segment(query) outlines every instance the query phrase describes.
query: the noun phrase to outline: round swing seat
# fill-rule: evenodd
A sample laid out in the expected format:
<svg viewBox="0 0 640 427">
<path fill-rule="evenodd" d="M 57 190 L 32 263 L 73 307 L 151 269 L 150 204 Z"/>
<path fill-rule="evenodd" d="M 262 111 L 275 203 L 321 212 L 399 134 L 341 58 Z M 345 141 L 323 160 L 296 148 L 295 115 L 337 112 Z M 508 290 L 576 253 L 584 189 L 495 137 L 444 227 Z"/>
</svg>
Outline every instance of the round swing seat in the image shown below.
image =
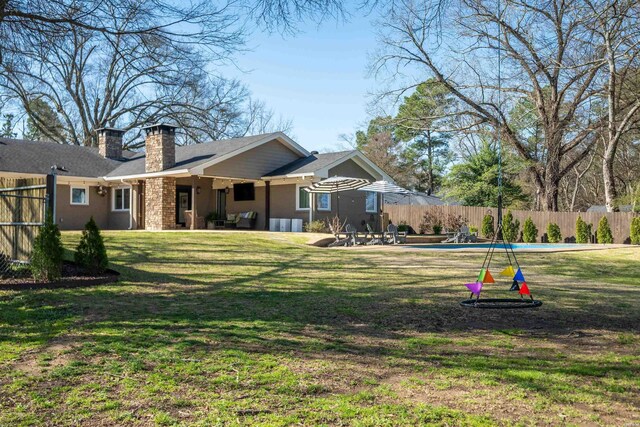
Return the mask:
<svg viewBox="0 0 640 427">
<path fill-rule="evenodd" d="M 537 300 L 513 298 L 482 298 L 478 299 L 470 299 L 459 302 L 461 306 L 470 308 L 489 309 L 519 309 L 540 307 L 542 305 L 542 301 Z"/>
</svg>

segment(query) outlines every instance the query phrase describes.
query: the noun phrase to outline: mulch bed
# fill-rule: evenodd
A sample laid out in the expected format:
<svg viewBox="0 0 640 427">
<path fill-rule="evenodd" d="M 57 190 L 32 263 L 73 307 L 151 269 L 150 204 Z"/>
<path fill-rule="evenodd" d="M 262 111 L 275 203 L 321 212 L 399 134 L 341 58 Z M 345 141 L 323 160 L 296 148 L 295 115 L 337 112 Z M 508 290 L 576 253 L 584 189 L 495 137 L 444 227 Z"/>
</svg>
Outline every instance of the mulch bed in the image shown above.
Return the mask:
<svg viewBox="0 0 640 427">
<path fill-rule="evenodd" d="M 120 274 L 114 270 L 108 269 L 100 275 L 88 275 L 83 268 L 70 261 L 65 261 L 62 268 L 62 276 L 60 280 L 56 282 L 37 282 L 30 276 L 12 278 L 0 279 L 0 290 L 14 290 L 37 289 L 71 288 L 84 287 L 112 283 L 117 281 Z"/>
</svg>

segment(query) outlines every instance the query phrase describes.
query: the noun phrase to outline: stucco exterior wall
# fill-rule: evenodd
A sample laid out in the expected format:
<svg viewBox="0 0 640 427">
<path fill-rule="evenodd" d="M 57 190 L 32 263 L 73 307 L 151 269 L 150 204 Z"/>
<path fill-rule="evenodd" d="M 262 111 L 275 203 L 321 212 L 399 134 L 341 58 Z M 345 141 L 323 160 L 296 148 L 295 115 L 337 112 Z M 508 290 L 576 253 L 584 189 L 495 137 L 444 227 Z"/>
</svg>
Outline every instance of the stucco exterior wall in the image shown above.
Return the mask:
<svg viewBox="0 0 640 427">
<path fill-rule="evenodd" d="M 265 227 L 265 200 L 266 190 L 264 186 L 255 186 L 255 199 L 251 201 L 234 201 L 233 187 L 230 187 L 230 191 L 226 199 L 226 210 L 228 214 L 233 213 L 238 213 L 250 211 L 253 211 L 258 213 L 255 230 L 263 230 Z M 271 216 L 273 217 L 273 196 L 272 199 L 272 206 L 271 210 L 272 212 Z M 273 188 L 272 190 L 272 197 L 273 195 Z"/>
<path fill-rule="evenodd" d="M 72 187 L 88 187 L 88 205 L 70 205 L 71 196 L 70 192 L 71 186 L 67 185 L 57 185 L 56 204 L 56 220 L 61 230 L 81 230 L 92 215 L 99 227 L 105 229 L 109 228 L 108 216 L 109 212 L 109 199 L 108 195 L 103 196 L 97 195 L 97 186 L 87 186 L 79 184 Z"/>
</svg>

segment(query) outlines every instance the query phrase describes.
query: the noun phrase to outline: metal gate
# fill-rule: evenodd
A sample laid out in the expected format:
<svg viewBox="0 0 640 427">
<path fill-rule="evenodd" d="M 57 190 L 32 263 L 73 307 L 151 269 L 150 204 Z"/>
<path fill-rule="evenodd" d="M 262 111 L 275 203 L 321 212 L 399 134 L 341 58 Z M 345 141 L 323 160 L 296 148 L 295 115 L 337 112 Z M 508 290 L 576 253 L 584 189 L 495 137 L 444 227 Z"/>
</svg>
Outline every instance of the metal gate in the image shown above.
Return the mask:
<svg viewBox="0 0 640 427">
<path fill-rule="evenodd" d="M 40 229 L 44 223 L 47 204 L 46 186 L 42 180 L 32 179 L 1 179 L 0 184 L 0 276 L 5 277 L 18 274 L 24 270 L 24 266 L 29 260 L 32 252 L 34 241 Z"/>
</svg>

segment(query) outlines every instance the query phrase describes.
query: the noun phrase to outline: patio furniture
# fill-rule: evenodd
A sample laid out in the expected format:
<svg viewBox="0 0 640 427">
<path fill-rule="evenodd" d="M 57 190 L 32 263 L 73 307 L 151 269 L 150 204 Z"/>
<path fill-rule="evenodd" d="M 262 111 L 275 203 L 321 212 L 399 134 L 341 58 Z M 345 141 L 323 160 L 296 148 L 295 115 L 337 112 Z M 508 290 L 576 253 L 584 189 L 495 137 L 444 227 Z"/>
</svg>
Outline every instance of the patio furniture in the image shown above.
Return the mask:
<svg viewBox="0 0 640 427">
<path fill-rule="evenodd" d="M 377 232 L 373 231 L 371 225 L 367 223 L 366 226 L 368 234 L 372 238 L 365 244 L 369 245 L 373 245 L 384 244 L 384 232 Z"/>
<path fill-rule="evenodd" d="M 240 218 L 238 214 L 237 214 L 229 213 L 231 214 L 227 214 L 227 218 L 224 222 L 224 228 L 232 228 L 232 229 L 236 228 L 238 222 Z"/>
<path fill-rule="evenodd" d="M 254 229 L 256 224 L 257 216 L 257 212 L 251 211 L 243 212 L 239 214 L 238 222 L 236 224 L 236 228 L 249 229 Z"/>
<path fill-rule="evenodd" d="M 185 219 L 185 228 L 190 229 L 192 224 L 193 212 L 190 210 L 186 210 L 184 211 Z M 198 229 L 204 229 L 205 227 L 205 222 L 204 217 L 200 216 L 196 216 L 195 228 Z"/>
<path fill-rule="evenodd" d="M 387 232 L 385 234 L 385 239 L 384 239 L 387 243 L 394 244 L 406 243 L 406 238 L 407 232 L 398 232 L 398 227 L 394 224 L 389 224 L 387 228 Z"/>
</svg>

